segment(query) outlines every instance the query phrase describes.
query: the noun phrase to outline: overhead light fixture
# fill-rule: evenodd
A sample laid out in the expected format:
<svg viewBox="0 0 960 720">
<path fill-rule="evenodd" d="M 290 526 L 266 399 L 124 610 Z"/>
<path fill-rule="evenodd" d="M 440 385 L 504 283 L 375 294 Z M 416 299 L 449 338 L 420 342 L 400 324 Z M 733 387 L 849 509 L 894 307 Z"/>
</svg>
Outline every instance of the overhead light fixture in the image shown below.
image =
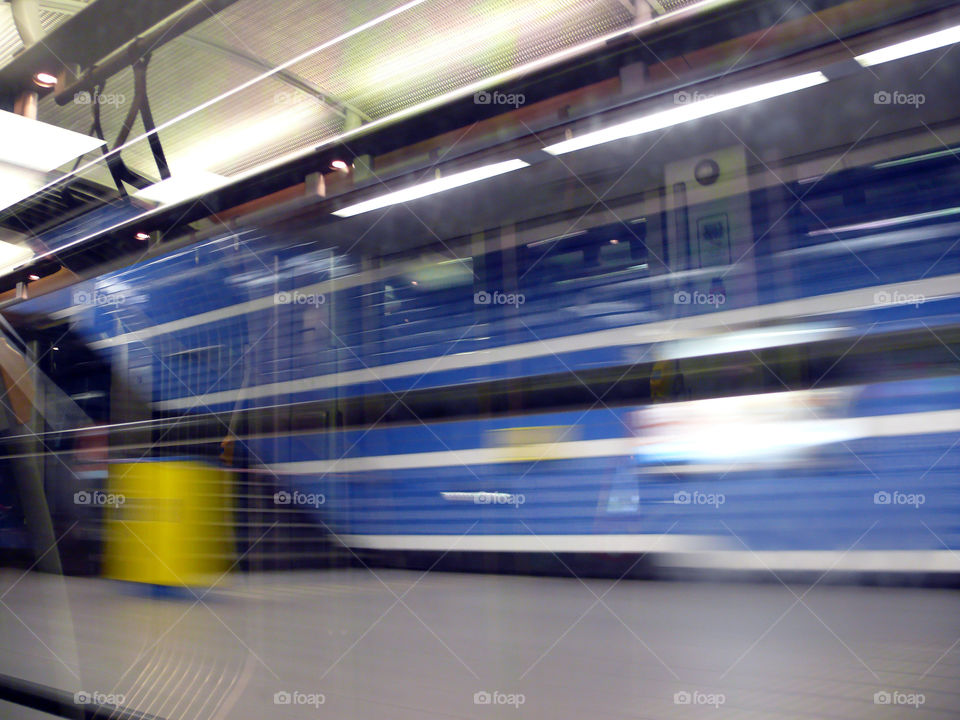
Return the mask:
<svg viewBox="0 0 960 720">
<path fill-rule="evenodd" d="M 331 168 L 340 172 L 349 172 L 349 165 L 343 160 L 338 159 L 331 162 Z"/>
<path fill-rule="evenodd" d="M 147 233 L 143 232 L 139 232 L 135 234 L 135 239 L 142 241 L 145 241 L 150 239 L 150 235 Z"/>
<path fill-rule="evenodd" d="M 36 85 L 42 88 L 51 88 L 57 85 L 58 80 L 56 76 L 46 72 L 39 72 L 34 75 L 33 80 Z"/>
<path fill-rule="evenodd" d="M 0 110 L 0 134 L 5 140 L 0 146 L 0 163 L 5 163 L 29 170 L 49 172 L 103 145 L 103 140 L 28 118 L 9 112 Z"/>
<path fill-rule="evenodd" d="M 0 275 L 3 275 L 17 268 L 33 257 L 33 251 L 28 247 L 3 241 L 0 241 Z"/>
<path fill-rule="evenodd" d="M 342 208 L 332 213 L 340 217 L 350 217 L 392 205 L 410 201 L 486 179 L 528 166 L 529 164 L 519 159 L 513 159 L 453 174 L 393 192 Z"/>
<path fill-rule="evenodd" d="M 41 276 L 34 274 L 30 274 L 28 277 L 29 280 L 34 281 L 39 280 Z"/>
<path fill-rule="evenodd" d="M 960 42 L 960 25 L 946 29 L 872 51 L 855 57 L 856 61 L 863 67 L 869 67 L 894 60 L 925 52 L 952 44 Z"/>
<path fill-rule="evenodd" d="M 38 170 L 25 168 L 0 161 L 0 210 L 9 207 L 22 200 L 29 197 L 42 187 L 46 181 L 47 173 Z M 0 155 L 4 148 L 0 147 Z"/>
<path fill-rule="evenodd" d="M 217 174 L 201 170 L 176 170 L 171 177 L 137 191 L 133 196 L 164 205 L 173 204 L 197 196 L 202 195 L 228 183 L 230 179 Z"/>
<path fill-rule="evenodd" d="M 827 77 L 820 71 L 810 73 L 770 82 L 714 96 L 644 116 L 545 147 L 545 151 L 555 156 L 597 145 L 666 128 L 807 88 L 827 82 Z"/>
</svg>

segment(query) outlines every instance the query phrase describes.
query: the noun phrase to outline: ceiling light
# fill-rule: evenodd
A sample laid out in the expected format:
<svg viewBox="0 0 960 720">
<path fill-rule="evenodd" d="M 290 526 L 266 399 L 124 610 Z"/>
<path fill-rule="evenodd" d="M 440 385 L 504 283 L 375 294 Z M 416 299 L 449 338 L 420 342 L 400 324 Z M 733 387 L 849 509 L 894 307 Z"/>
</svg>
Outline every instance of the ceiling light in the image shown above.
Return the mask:
<svg viewBox="0 0 960 720">
<path fill-rule="evenodd" d="M 609 142 L 666 128 L 796 91 L 827 82 L 827 77 L 817 70 L 811 73 L 753 86 L 660 111 L 545 147 L 545 151 L 554 155 L 559 155 Z"/>
<path fill-rule="evenodd" d="M 56 76 L 46 72 L 39 72 L 34 75 L 33 80 L 36 85 L 42 88 L 51 88 L 55 86 L 58 81 Z"/>
<path fill-rule="evenodd" d="M 150 239 L 150 235 L 147 233 L 143 232 L 139 232 L 135 234 L 135 239 L 142 241 L 145 241 Z"/>
<path fill-rule="evenodd" d="M 25 168 L 0 161 L 0 209 L 3 209 L 31 196 L 46 183 L 47 174 L 41 171 Z"/>
<path fill-rule="evenodd" d="M 0 135 L 5 141 L 0 144 L 0 163 L 7 163 L 21 168 L 43 172 L 49 172 L 103 145 L 103 140 L 28 118 L 9 112 L 0 110 Z"/>
<path fill-rule="evenodd" d="M 0 276 L 15 269 L 33 257 L 33 251 L 28 247 L 3 241 L 0 241 Z"/>
<path fill-rule="evenodd" d="M 34 281 L 39 280 L 41 276 L 34 274 L 30 274 L 28 277 L 29 280 Z"/>
<path fill-rule="evenodd" d="M 349 165 L 343 160 L 338 159 L 331 162 L 331 168 L 341 172 L 349 172 Z"/>
<path fill-rule="evenodd" d="M 946 46 L 960 41 L 960 25 L 946 29 L 872 51 L 855 57 L 856 61 L 863 67 L 868 67 Z"/>
<path fill-rule="evenodd" d="M 332 214 L 342 217 L 349 217 L 388 206 L 417 199 L 526 167 L 529 164 L 517 158 L 506 161 L 492 164 L 453 174 L 380 196 L 336 210 Z"/>
</svg>

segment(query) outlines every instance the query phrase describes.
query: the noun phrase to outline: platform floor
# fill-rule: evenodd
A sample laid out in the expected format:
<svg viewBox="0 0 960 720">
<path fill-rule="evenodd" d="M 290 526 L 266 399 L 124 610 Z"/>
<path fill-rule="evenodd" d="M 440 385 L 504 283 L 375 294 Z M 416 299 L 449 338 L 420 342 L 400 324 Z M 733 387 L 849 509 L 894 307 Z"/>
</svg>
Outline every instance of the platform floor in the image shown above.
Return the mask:
<svg viewBox="0 0 960 720">
<path fill-rule="evenodd" d="M 320 572 L 235 575 L 204 598 L 157 598 L 112 581 L 0 570 L 0 672 L 69 690 L 123 695 L 126 705 L 167 718 L 341 718 L 345 719 L 500 718 L 919 718 L 960 718 L 960 593 L 955 590 L 761 584 L 727 584 L 560 579 L 357 569 Z M 49 717 L 0 702 L 0 717 Z"/>
</svg>

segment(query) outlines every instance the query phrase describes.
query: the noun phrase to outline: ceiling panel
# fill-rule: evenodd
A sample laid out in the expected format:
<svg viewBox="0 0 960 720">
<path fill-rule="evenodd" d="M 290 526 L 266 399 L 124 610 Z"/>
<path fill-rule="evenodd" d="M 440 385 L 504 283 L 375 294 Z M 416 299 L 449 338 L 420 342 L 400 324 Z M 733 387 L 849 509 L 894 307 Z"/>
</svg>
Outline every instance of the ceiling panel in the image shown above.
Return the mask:
<svg viewBox="0 0 960 720">
<path fill-rule="evenodd" d="M 632 15 L 620 0 L 432 0 L 410 7 L 388 19 L 313 54 L 288 68 L 164 129 L 159 133 L 172 168 L 196 167 L 221 174 L 232 175 L 293 150 L 315 144 L 342 131 L 346 112 L 364 119 L 375 119 L 632 23 Z M 410 3 L 382 0 L 348 4 L 339 0 L 296 0 L 284 3 L 240 0 L 227 9 L 153 52 L 148 74 L 148 94 L 156 123 L 163 124 L 283 63 Z M 133 96 L 132 73 L 127 70 L 109 80 L 101 113 L 108 142 L 113 143 Z M 76 102 L 60 107 L 48 96 L 40 102 L 40 120 L 86 133 L 91 125 L 90 105 Z M 123 152 L 127 165 L 151 178 L 158 175 L 147 145 L 143 142 Z M 108 176 L 101 167 L 84 176 L 107 183 Z M 143 133 L 139 120 L 131 138 Z"/>
</svg>

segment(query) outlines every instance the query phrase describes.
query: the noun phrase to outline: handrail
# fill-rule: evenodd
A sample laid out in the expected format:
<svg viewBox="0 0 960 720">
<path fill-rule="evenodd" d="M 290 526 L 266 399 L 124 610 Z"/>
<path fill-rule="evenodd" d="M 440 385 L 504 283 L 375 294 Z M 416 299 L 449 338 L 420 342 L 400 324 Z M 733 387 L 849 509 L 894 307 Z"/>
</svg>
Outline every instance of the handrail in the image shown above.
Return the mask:
<svg viewBox="0 0 960 720">
<path fill-rule="evenodd" d="M 78 693 L 72 693 L 49 686 L 0 673 L 0 700 L 31 708 L 54 716 L 76 720 L 110 719 L 115 720 L 163 720 L 158 716 L 124 707 L 91 701 L 87 702 L 77 702 Z"/>
</svg>

